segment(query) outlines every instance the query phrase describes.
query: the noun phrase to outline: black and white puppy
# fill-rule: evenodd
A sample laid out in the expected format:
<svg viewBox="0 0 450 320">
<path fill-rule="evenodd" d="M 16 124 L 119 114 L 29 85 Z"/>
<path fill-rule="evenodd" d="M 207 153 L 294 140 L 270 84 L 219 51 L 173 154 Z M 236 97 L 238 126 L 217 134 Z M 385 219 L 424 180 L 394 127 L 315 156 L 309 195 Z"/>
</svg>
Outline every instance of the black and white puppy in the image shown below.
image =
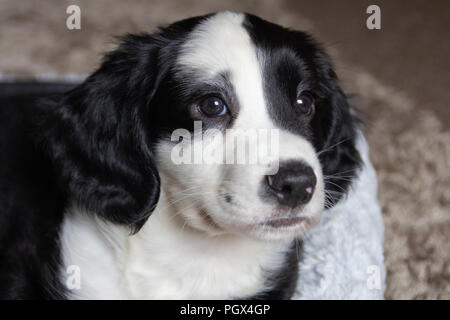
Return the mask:
<svg viewBox="0 0 450 320">
<path fill-rule="evenodd" d="M 4 298 L 195 299 L 290 298 L 295 288 L 299 253 L 298 238 L 319 221 L 322 211 L 338 202 L 352 179 L 339 179 L 339 173 L 355 174 L 361 160 L 355 145 L 357 122 L 326 55 L 306 33 L 289 30 L 248 14 L 224 12 L 180 21 L 152 34 L 126 36 L 118 48 L 106 56 L 100 68 L 79 85 L 72 88 L 62 85 L 2 85 L 0 112 L 0 295 Z M 274 174 L 268 174 L 264 165 L 176 164 L 172 159 L 174 144 L 172 133 L 180 127 L 193 133 L 195 121 L 201 121 L 205 135 L 211 128 L 227 139 L 227 129 L 277 129 L 279 134 L 279 170 Z M 73 270 L 78 271 L 79 283 L 74 286 L 72 280 Z"/>
</svg>

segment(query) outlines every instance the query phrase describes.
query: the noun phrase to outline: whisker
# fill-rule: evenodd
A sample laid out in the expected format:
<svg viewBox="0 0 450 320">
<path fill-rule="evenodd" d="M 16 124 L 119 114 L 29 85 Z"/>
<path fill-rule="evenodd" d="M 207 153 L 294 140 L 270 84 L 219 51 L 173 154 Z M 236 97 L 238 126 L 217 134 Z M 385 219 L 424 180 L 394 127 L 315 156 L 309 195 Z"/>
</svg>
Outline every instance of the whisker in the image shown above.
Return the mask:
<svg viewBox="0 0 450 320">
<path fill-rule="evenodd" d="M 350 178 L 333 177 L 327 177 L 323 179 L 325 180 L 323 181 L 328 181 L 326 182 L 333 180 L 338 180 L 351 182 L 354 180 Z"/>
<path fill-rule="evenodd" d="M 346 190 L 342 187 L 337 184 L 330 181 L 327 181 L 325 182 L 335 186 L 339 188 L 345 193 L 346 193 Z"/>
<path fill-rule="evenodd" d="M 322 150 L 317 153 L 318 156 L 323 153 L 329 151 L 334 148 L 343 143 L 348 141 L 352 139 L 351 137 L 349 138 L 344 139 L 333 145 L 327 148 Z"/>
</svg>

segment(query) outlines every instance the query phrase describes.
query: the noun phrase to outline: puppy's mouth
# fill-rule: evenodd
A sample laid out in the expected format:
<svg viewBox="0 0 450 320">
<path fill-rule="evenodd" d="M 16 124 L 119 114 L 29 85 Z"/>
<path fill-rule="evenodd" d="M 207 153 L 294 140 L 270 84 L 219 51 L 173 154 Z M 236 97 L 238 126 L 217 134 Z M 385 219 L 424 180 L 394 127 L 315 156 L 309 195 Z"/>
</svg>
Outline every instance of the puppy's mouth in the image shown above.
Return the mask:
<svg viewBox="0 0 450 320">
<path fill-rule="evenodd" d="M 259 225 L 264 226 L 268 226 L 274 228 L 287 227 L 294 226 L 298 225 L 302 223 L 308 225 L 312 224 L 311 223 L 311 219 L 304 217 L 287 217 L 283 218 L 278 218 L 270 219 L 264 222 L 259 224 Z"/>
<path fill-rule="evenodd" d="M 264 219 L 258 219 L 251 221 L 244 219 L 239 219 L 232 221 L 221 221 L 217 222 L 207 209 L 201 207 L 197 210 L 199 218 L 198 223 L 192 226 L 196 226 L 198 230 L 206 231 L 211 235 L 239 234 L 254 237 L 258 239 L 276 239 L 289 238 L 301 235 L 318 223 L 317 217 L 305 216 L 300 213 L 298 215 L 290 214 L 281 214 L 279 211 L 268 216 Z"/>
</svg>

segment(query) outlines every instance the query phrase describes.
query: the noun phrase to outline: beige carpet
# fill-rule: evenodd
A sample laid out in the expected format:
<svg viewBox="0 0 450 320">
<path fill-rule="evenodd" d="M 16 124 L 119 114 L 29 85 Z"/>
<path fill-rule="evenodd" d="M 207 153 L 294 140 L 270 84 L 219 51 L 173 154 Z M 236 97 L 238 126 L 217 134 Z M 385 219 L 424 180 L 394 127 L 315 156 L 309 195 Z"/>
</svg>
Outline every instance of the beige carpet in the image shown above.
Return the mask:
<svg viewBox="0 0 450 320">
<path fill-rule="evenodd" d="M 382 9 L 382 30 L 370 31 L 365 28 L 365 9 L 370 2 L 353 0 L 341 1 L 242 1 L 201 0 L 191 1 L 59 1 L 34 1 L 0 0 L 0 74 L 25 77 L 41 74 L 53 75 L 84 74 L 91 72 L 98 65 L 101 54 L 113 47 L 112 36 L 130 32 L 152 30 L 156 27 L 189 16 L 227 9 L 251 12 L 277 23 L 311 32 L 319 38 L 333 57 L 346 92 L 356 95 L 355 102 L 367 124 L 367 134 L 371 149 L 371 156 L 379 176 L 379 197 L 382 205 L 386 228 L 385 239 L 385 253 L 388 272 L 386 299 L 450 299 L 450 113 L 449 44 L 443 41 L 448 38 L 448 28 L 443 20 L 450 7 L 450 3 L 443 1 L 378 2 Z M 66 8 L 70 4 L 79 4 L 82 12 L 81 31 L 70 31 L 65 28 Z"/>
</svg>

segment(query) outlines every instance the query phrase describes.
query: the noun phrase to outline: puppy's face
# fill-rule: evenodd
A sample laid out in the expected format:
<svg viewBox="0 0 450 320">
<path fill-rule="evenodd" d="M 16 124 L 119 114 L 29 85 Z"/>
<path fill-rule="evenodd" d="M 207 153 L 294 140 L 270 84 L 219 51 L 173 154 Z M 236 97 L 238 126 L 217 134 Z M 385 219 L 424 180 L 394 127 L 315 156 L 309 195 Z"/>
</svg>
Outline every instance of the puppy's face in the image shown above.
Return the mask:
<svg viewBox="0 0 450 320">
<path fill-rule="evenodd" d="M 277 239 L 297 236 L 318 222 L 324 206 L 324 186 L 322 170 L 314 144 L 315 135 L 311 123 L 316 110 L 315 101 L 321 93 L 317 91 L 316 77 L 324 77 L 311 61 L 311 50 L 296 34 L 257 19 L 234 13 L 222 13 L 208 17 L 197 25 L 182 43 L 170 72 L 162 83 L 155 99 L 160 110 L 157 123 L 166 123 L 166 133 L 156 143 L 156 163 L 161 179 L 162 189 L 170 204 L 170 212 L 190 226 L 212 234 L 236 232 L 264 239 Z M 171 139 L 170 131 L 178 128 L 174 124 L 189 130 L 192 139 L 188 142 Z M 194 158 L 206 149 L 214 150 L 220 159 L 209 161 Z M 175 147 L 181 145 L 191 161 L 174 161 Z M 246 157 L 238 164 L 237 152 L 240 147 L 247 148 Z M 200 134 L 194 131 L 194 120 L 201 124 Z M 305 59 L 297 49 L 305 44 Z M 257 159 L 253 158 L 249 152 L 257 153 Z M 241 145 L 236 141 L 244 136 Z"/>
<path fill-rule="evenodd" d="M 292 238 L 299 235 L 317 222 L 324 207 L 333 206 L 346 191 L 359 164 L 359 153 L 355 148 L 356 122 L 327 56 L 308 36 L 301 32 L 291 31 L 250 15 L 226 12 L 180 21 L 154 34 L 127 36 L 118 48 L 106 56 L 100 68 L 83 83 L 58 99 L 43 103 L 38 110 L 41 135 L 55 166 L 61 187 L 68 196 L 109 221 L 131 226 L 134 232 L 140 229 L 156 206 L 192 228 L 212 234 L 241 233 L 264 239 Z M 165 201 L 158 201 L 161 189 Z M 184 134 L 176 136 L 180 129 Z"/>
</svg>

